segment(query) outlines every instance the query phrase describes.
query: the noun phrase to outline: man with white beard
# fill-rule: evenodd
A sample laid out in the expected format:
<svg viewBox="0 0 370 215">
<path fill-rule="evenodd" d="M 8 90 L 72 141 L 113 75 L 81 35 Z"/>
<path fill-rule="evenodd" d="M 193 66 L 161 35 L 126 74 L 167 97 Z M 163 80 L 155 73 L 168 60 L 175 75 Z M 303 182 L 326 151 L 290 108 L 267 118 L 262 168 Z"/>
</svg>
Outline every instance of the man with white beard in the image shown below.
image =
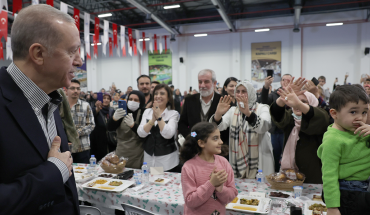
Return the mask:
<svg viewBox="0 0 370 215">
<path fill-rule="evenodd" d="M 221 97 L 219 94 L 215 93 L 215 88 L 217 83 L 216 79 L 216 75 L 214 71 L 209 69 L 204 69 L 198 73 L 198 77 L 199 93 L 191 95 L 185 98 L 185 100 L 180 118 L 178 125 L 178 129 L 180 134 L 185 138 L 190 133 L 191 129 L 196 123 L 204 121 L 208 122 L 210 117 L 215 113 L 216 109 Z"/>
</svg>

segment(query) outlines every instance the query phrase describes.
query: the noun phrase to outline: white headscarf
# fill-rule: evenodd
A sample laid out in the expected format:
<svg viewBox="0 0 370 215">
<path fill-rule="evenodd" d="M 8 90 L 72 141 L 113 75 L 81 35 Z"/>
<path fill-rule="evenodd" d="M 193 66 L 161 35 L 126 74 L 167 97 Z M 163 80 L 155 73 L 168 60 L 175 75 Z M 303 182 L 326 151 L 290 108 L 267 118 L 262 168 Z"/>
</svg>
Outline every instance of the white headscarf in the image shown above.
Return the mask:
<svg viewBox="0 0 370 215">
<path fill-rule="evenodd" d="M 237 82 L 234 92 L 235 97 L 236 95 L 236 91 L 239 86 L 242 85 L 247 89 L 248 97 L 248 103 L 249 109 L 252 109 L 257 100 L 257 97 L 256 92 L 253 86 L 249 81 L 245 80 L 243 81 L 241 81 Z M 239 109 L 239 103 L 237 103 L 238 107 Z"/>
</svg>

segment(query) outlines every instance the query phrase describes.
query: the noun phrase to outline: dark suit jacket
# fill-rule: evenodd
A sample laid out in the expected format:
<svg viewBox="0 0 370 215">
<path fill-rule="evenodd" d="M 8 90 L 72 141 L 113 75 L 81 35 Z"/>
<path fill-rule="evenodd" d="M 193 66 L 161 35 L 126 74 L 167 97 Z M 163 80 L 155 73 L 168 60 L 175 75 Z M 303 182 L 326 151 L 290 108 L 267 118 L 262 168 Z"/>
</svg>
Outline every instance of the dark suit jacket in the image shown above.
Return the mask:
<svg viewBox="0 0 370 215">
<path fill-rule="evenodd" d="M 4 67 L 0 68 L 0 173 L 0 215 L 26 214 L 31 215 L 35 214 L 42 215 L 66 215 L 79 214 L 78 198 L 74 176 L 73 174 L 64 185 L 61 174 L 56 165 L 47 160 L 49 147 L 43 131 L 39 122 L 31 106 L 21 90 L 13 80 Z M 57 132 L 62 141 L 60 148 L 62 152 L 69 150 L 66 136 L 59 113 L 58 108 L 54 113 Z"/>
<path fill-rule="evenodd" d="M 185 97 L 185 101 L 183 107 L 183 108 L 178 125 L 178 129 L 180 134 L 182 134 L 185 139 L 188 134 L 190 134 L 191 129 L 196 123 L 201 122 L 201 118 L 200 111 L 202 111 L 202 109 L 200 99 L 200 94 L 196 94 L 189 96 Z M 221 97 L 218 93 L 214 93 L 214 97 L 210 108 L 207 120 L 208 121 L 210 117 L 214 114 L 217 108 L 217 106 Z"/>
</svg>

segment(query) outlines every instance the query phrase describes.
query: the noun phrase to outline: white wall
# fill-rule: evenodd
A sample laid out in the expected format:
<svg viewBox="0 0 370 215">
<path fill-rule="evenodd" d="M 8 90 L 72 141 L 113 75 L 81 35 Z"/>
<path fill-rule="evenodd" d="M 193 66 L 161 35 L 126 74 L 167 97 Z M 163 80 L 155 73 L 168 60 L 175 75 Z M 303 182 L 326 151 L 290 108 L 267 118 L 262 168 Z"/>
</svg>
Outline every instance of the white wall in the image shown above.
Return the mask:
<svg viewBox="0 0 370 215">
<path fill-rule="evenodd" d="M 302 75 L 309 79 L 323 75 L 327 77 L 327 86 L 331 87 L 335 78 L 339 78 L 341 84 L 347 71 L 350 73 L 348 82 L 355 83 L 359 81 L 360 75 L 365 73 L 370 74 L 370 57 L 363 54 L 365 47 L 370 47 L 370 23 L 347 24 L 335 27 L 308 27 L 313 23 L 321 23 L 356 20 L 362 20 L 366 18 L 366 11 L 360 11 L 307 15 L 301 17 L 301 23 L 307 26 L 299 33 L 292 33 L 293 17 L 287 17 L 251 20 L 242 20 L 237 22 L 238 33 L 211 34 L 213 31 L 226 31 L 226 25 L 222 22 L 216 23 L 181 26 L 180 33 L 187 34 L 205 32 L 210 32 L 207 37 L 197 38 L 190 36 L 177 37 L 175 42 L 171 43 L 173 55 L 173 84 L 183 92 L 191 86 L 197 90 L 197 74 L 201 69 L 209 68 L 214 70 L 221 85 L 227 77 L 233 76 L 240 79 L 251 79 L 251 43 L 282 41 L 282 73 L 289 73 L 297 77 Z M 148 58 L 147 53 L 141 56 L 111 57 L 103 57 L 99 46 L 99 59 L 87 61 L 88 79 L 88 89 L 96 91 L 103 87 L 108 88 L 114 81 L 118 88 L 125 90 L 130 85 L 136 88 L 136 78 L 141 74 L 148 74 Z M 272 30 L 268 32 L 256 33 L 247 29 L 264 27 L 279 28 L 276 26 L 288 26 L 288 28 Z M 170 35 L 163 29 L 145 30 L 146 34 L 153 33 L 160 35 Z M 184 57 L 184 63 L 179 63 L 179 57 Z"/>
</svg>

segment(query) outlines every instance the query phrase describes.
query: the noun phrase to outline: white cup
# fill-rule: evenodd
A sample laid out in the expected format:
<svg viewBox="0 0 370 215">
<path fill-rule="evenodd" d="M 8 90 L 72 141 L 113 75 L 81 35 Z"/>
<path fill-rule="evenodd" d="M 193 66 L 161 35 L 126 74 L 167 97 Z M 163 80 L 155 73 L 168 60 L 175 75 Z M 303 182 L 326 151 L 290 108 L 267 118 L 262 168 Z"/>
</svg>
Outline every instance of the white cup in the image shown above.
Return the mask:
<svg viewBox="0 0 370 215">
<path fill-rule="evenodd" d="M 299 198 L 302 194 L 303 187 L 301 186 L 295 186 L 293 187 L 294 191 L 294 196 L 295 198 Z"/>
</svg>

